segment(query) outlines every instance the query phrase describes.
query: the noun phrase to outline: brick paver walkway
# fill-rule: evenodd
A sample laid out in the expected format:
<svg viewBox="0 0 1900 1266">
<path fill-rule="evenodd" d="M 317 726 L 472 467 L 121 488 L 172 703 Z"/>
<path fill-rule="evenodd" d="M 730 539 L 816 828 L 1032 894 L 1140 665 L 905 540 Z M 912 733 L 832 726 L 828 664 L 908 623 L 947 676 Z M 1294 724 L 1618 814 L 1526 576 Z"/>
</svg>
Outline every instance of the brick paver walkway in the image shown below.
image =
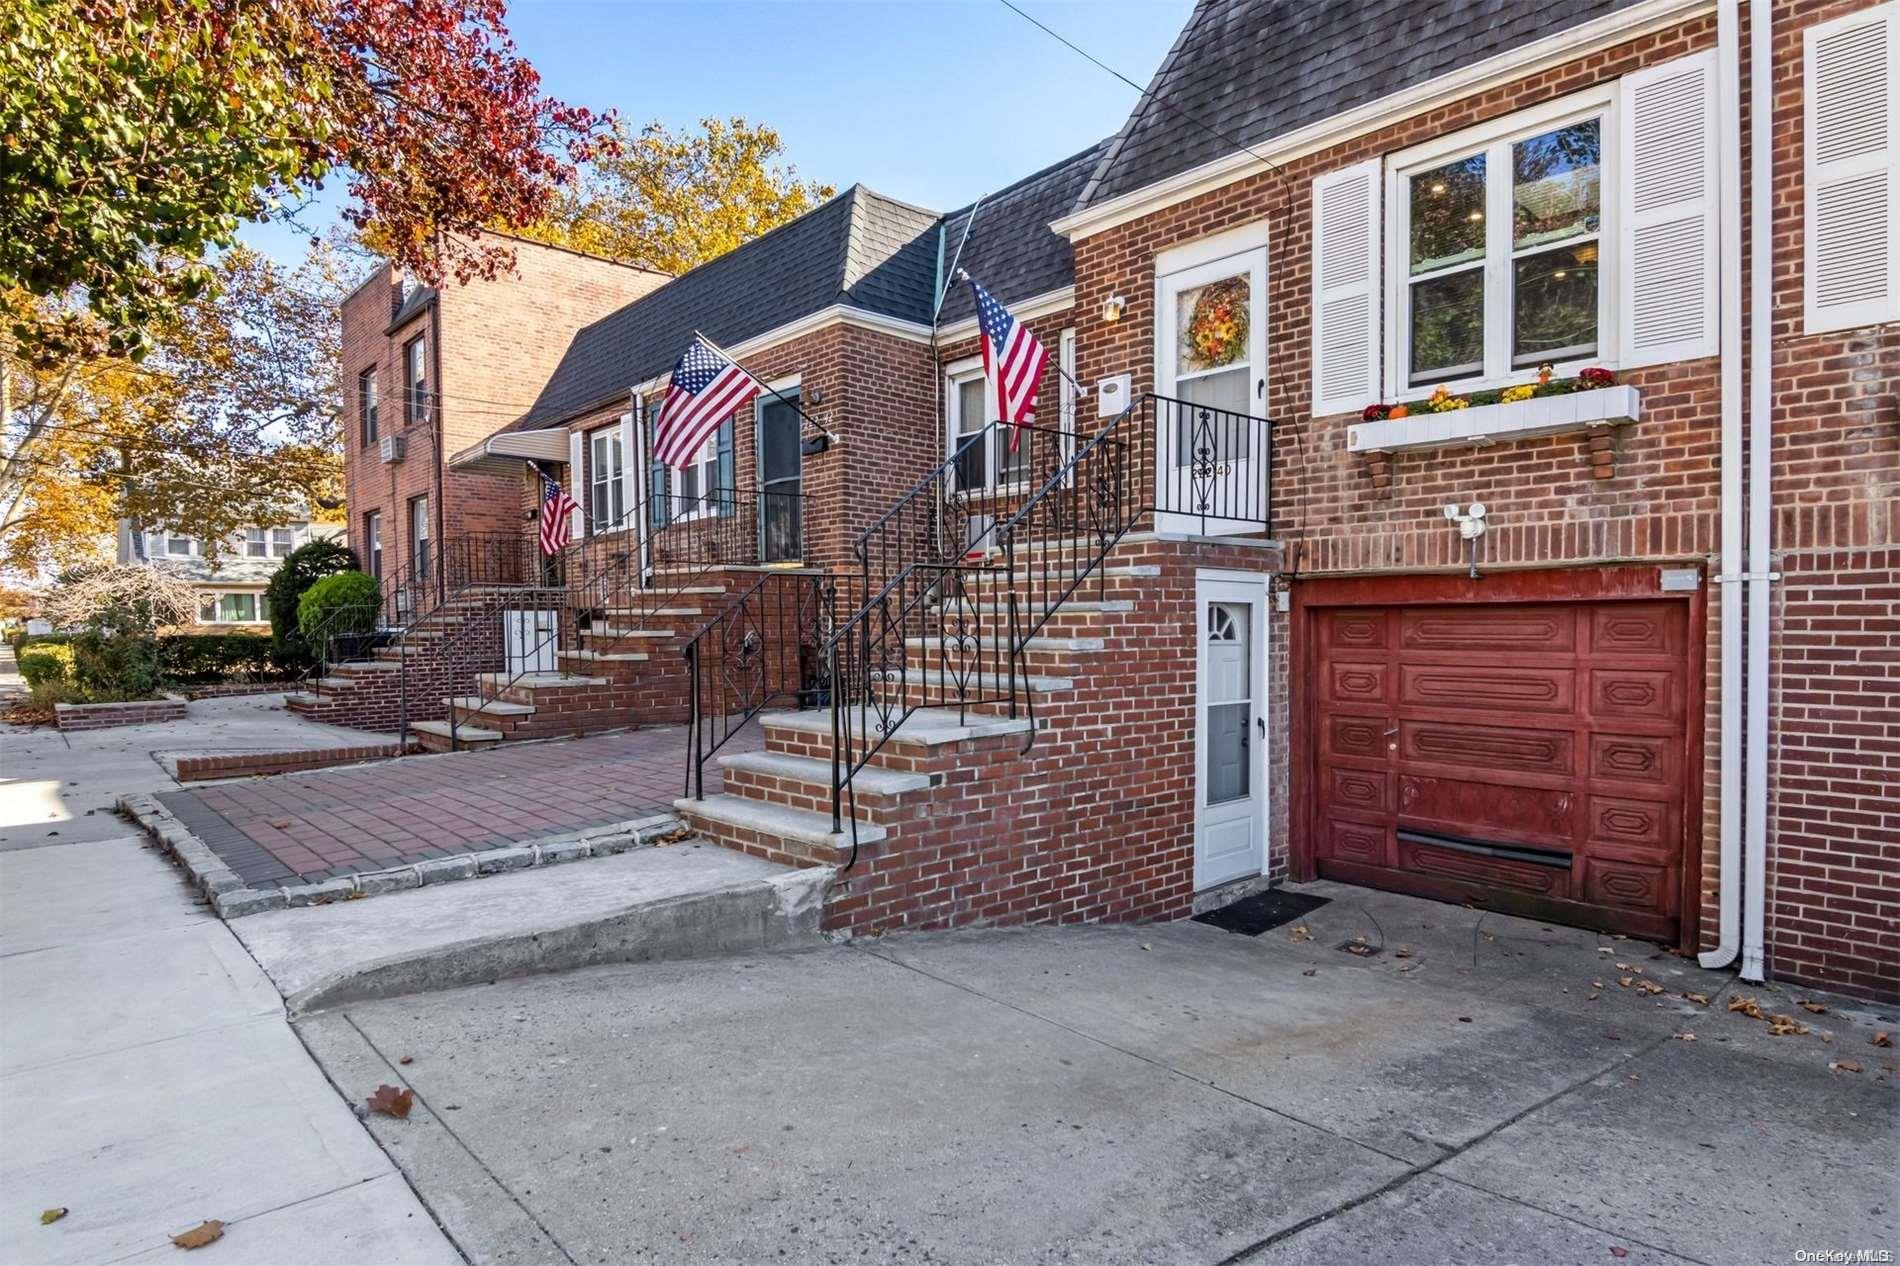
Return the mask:
<svg viewBox="0 0 1900 1266">
<path fill-rule="evenodd" d="M 161 794 L 158 798 L 253 888 L 310 882 L 498 847 L 668 811 L 683 788 L 686 746 L 685 727 L 667 727 L 560 742 L 503 744 L 491 750 L 396 760 L 323 772 L 262 778 Z M 764 741 L 754 724 L 734 736 L 721 753 L 758 749 Z M 706 768 L 707 794 L 714 792 L 720 768 L 715 760 Z"/>
</svg>

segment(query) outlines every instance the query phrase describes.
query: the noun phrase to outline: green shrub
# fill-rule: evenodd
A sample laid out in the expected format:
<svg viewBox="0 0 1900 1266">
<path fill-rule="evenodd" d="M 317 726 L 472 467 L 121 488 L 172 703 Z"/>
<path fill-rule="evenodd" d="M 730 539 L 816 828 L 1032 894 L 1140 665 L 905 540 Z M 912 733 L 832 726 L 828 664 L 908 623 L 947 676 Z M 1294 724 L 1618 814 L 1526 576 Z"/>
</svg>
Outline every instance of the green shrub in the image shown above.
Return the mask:
<svg viewBox="0 0 1900 1266">
<path fill-rule="evenodd" d="M 314 655 L 303 639 L 300 622 L 301 600 L 310 587 L 324 577 L 359 570 L 358 558 L 350 549 L 331 540 L 320 538 L 309 542 L 287 555 L 269 582 L 264 596 L 271 626 L 271 640 L 279 663 L 288 669 L 300 670 L 314 661 Z"/>
<path fill-rule="evenodd" d="M 295 670 L 279 661 L 272 637 L 259 633 L 236 632 L 223 634 L 180 634 L 164 636 L 158 640 L 165 681 L 188 685 L 216 684 L 233 681 L 279 681 L 295 676 Z"/>
<path fill-rule="evenodd" d="M 313 651 L 322 651 L 325 638 L 364 634 L 375 630 L 381 606 L 380 587 L 375 579 L 359 571 L 347 571 L 320 578 L 306 590 L 299 604 L 298 621 L 303 643 Z"/>
<path fill-rule="evenodd" d="M 73 675 L 74 657 L 72 648 L 64 638 L 58 641 L 38 640 L 29 643 L 18 650 L 18 664 L 22 676 L 28 686 L 35 689 L 45 684 L 71 681 Z"/>
<path fill-rule="evenodd" d="M 96 701 L 149 698 L 158 695 L 162 680 L 162 668 L 157 637 L 131 632 L 107 634 L 87 632 L 75 636 L 70 646 L 73 659 L 73 681 Z"/>
</svg>

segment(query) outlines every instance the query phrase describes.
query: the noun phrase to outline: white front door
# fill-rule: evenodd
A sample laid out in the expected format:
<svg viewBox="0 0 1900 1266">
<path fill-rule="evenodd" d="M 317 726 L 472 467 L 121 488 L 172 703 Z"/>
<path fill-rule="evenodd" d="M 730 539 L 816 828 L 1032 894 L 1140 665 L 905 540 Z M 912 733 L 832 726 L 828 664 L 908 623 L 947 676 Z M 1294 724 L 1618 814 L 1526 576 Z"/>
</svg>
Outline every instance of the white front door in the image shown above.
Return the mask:
<svg viewBox="0 0 1900 1266">
<path fill-rule="evenodd" d="M 1203 576 L 1197 582 L 1199 664 L 1197 677 L 1195 885 L 1198 890 L 1263 872 L 1265 868 L 1266 816 L 1265 579 L 1216 579 Z"/>
<path fill-rule="evenodd" d="M 551 610 L 509 610 L 504 613 L 506 668 L 510 678 L 526 673 L 550 673 L 557 670 L 558 636 L 558 612 Z"/>
<path fill-rule="evenodd" d="M 1159 395 L 1181 402 L 1156 401 L 1158 530 L 1214 534 L 1261 531 L 1266 515 L 1267 436 L 1264 421 L 1266 372 L 1266 250 L 1253 249 L 1159 276 L 1156 373 Z"/>
</svg>

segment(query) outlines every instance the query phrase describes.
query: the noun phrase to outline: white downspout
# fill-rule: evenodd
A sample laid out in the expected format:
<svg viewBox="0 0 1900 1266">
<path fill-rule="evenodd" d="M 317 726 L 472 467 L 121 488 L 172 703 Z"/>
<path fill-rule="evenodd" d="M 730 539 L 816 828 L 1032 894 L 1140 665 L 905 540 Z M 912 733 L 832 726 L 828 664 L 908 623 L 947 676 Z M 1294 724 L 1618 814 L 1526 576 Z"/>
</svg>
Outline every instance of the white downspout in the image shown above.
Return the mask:
<svg viewBox="0 0 1900 1266">
<path fill-rule="evenodd" d="M 1704 968 L 1723 968 L 1735 960 L 1740 943 L 1743 740 L 1742 711 L 1742 593 L 1740 578 L 1743 562 L 1742 402 L 1739 51 L 1739 0 L 1720 0 L 1718 7 L 1717 84 L 1718 156 L 1720 191 L 1719 255 L 1720 421 L 1720 617 L 1721 659 L 1719 681 L 1720 749 L 1719 945 L 1698 957 Z"/>
<path fill-rule="evenodd" d="M 1750 310 L 1748 556 L 1745 833 L 1743 871 L 1746 877 L 1740 974 L 1745 981 L 1759 982 L 1764 979 L 1768 781 L 1769 651 L 1773 565 L 1771 554 L 1772 472 L 1772 250 L 1775 230 L 1772 221 L 1772 3 L 1750 0 L 1751 143 L 1750 212 Z"/>
</svg>

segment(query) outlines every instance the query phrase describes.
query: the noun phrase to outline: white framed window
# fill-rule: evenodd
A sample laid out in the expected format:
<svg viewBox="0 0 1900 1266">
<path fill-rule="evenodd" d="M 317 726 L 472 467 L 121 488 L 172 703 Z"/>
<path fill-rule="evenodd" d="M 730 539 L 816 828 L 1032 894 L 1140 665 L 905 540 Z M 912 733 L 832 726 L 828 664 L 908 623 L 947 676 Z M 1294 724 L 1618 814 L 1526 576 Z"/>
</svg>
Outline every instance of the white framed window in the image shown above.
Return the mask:
<svg viewBox="0 0 1900 1266">
<path fill-rule="evenodd" d="M 973 436 L 984 431 L 997 416 L 994 396 L 979 357 L 955 362 L 946 367 L 947 455 L 956 455 Z M 958 461 L 956 478 L 960 487 L 972 491 L 997 491 L 1020 483 L 1024 477 L 1029 447 L 1020 443 L 1012 453 L 1006 428 L 997 427 L 969 447 Z"/>
<path fill-rule="evenodd" d="M 164 555 L 172 557 L 189 557 L 195 553 L 195 544 L 191 538 L 172 535 L 167 535 L 164 539 Z"/>
<path fill-rule="evenodd" d="M 251 592 L 206 594 L 200 596 L 199 619 L 201 623 L 218 624 L 260 623 L 258 595 Z"/>
<path fill-rule="evenodd" d="M 383 556 L 381 532 L 381 515 L 379 511 L 370 511 L 364 517 L 366 554 L 369 567 L 369 574 L 380 581 L 383 575 Z"/>
<path fill-rule="evenodd" d="M 1561 374 L 1590 365 L 1615 363 L 1618 353 L 1613 297 L 1617 288 L 1616 181 L 1621 177 L 1614 84 L 1393 155 L 1387 165 L 1387 391 L 1402 398 L 1423 394 L 1443 383 L 1467 390 L 1521 381 L 1546 362 Z"/>
<path fill-rule="evenodd" d="M 674 469 L 676 518 L 690 518 L 715 512 L 717 508 L 711 498 L 718 485 L 718 427 L 713 434 L 708 435 L 700 450 L 686 463 Z"/>
<path fill-rule="evenodd" d="M 274 557 L 285 557 L 294 550 L 296 539 L 296 529 L 291 527 L 272 528 L 271 553 Z"/>
<path fill-rule="evenodd" d="M 589 455 L 589 512 L 595 532 L 611 531 L 622 526 L 626 511 L 625 455 L 622 428 L 618 424 L 593 431 L 588 435 Z"/>
<path fill-rule="evenodd" d="M 244 532 L 244 552 L 246 557 L 266 557 L 268 553 L 268 543 L 266 530 L 262 528 L 246 528 Z"/>
</svg>

